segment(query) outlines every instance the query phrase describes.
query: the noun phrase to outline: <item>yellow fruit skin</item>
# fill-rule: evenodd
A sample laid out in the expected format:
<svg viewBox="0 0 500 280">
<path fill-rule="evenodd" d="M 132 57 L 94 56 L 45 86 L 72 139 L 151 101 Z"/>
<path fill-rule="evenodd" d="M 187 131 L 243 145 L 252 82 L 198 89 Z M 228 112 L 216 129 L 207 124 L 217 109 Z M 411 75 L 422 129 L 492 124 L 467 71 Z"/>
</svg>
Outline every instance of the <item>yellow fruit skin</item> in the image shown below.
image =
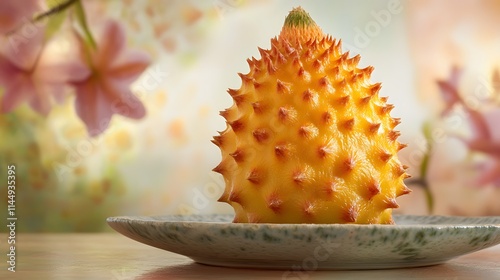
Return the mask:
<svg viewBox="0 0 500 280">
<path fill-rule="evenodd" d="M 212 140 L 222 151 L 222 162 L 213 170 L 224 175 L 226 187 L 219 201 L 229 203 L 235 210 L 234 222 L 245 223 L 333 223 L 392 224 L 392 209 L 398 207 L 395 197 L 411 192 L 402 181 L 409 176 L 398 159 L 397 152 L 406 146 L 396 141 L 400 133 L 394 130 L 400 121 L 389 116 L 393 106 L 386 103 L 387 98 L 379 97 L 380 84 L 371 84 L 369 80 L 373 67 L 357 68 L 360 56 L 350 57 L 341 51 L 341 43 L 330 36 L 323 36 L 314 24 L 313 30 L 296 32 L 293 28 L 285 26 L 279 37 L 271 40 L 271 50 L 260 49 L 261 58 L 248 60 L 250 71 L 247 75 L 239 74 L 243 83 L 238 90 L 227 90 L 235 101 L 234 105 L 221 113 L 229 126 Z"/>
</svg>

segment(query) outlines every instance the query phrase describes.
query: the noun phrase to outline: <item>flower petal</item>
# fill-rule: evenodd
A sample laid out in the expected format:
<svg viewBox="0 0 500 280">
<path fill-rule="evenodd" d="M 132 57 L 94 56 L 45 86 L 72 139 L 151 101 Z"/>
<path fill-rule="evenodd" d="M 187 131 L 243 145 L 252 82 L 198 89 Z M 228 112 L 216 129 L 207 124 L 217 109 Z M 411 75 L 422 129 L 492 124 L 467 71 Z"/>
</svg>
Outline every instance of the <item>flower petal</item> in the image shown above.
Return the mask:
<svg viewBox="0 0 500 280">
<path fill-rule="evenodd" d="M 10 83 L 14 80 L 13 78 L 20 73 L 20 70 L 7 59 L 3 56 L 0 53 L 0 85 L 5 85 Z"/>
<path fill-rule="evenodd" d="M 105 131 L 108 127 L 112 114 L 109 104 L 109 100 L 96 82 L 91 81 L 83 83 L 76 84 L 76 97 L 75 106 L 77 114 L 85 124 L 89 135 L 93 137 L 98 135 Z"/>
<path fill-rule="evenodd" d="M 45 28 L 33 25 L 32 25 L 29 32 L 15 33 L 8 37 L 7 44 L 1 45 L 1 51 L 9 61 L 10 61 L 19 68 L 25 70 L 32 70 L 38 58 L 41 54 L 43 47 L 44 34 Z"/>
<path fill-rule="evenodd" d="M 23 20 L 27 21 L 35 11 L 39 8 L 38 6 L 39 0 L 24 0 L 22 1 L 4 0 L 0 2 L 0 34 L 5 34 L 13 31 L 21 25 Z"/>
<path fill-rule="evenodd" d="M 478 139 L 492 140 L 491 139 L 491 133 L 484 115 L 477 111 L 470 108 L 466 106 L 464 106 L 465 109 L 468 114 L 468 117 L 471 128 L 473 134 L 473 138 Z"/>
<path fill-rule="evenodd" d="M 109 20 L 104 24 L 104 28 L 97 47 L 98 49 L 97 61 L 94 62 L 98 65 L 106 65 L 110 66 L 111 64 L 118 56 L 121 53 L 125 46 L 126 41 L 124 28 L 117 21 Z"/>
<path fill-rule="evenodd" d="M 0 110 L 2 113 L 6 113 L 10 112 L 20 105 L 23 101 L 27 100 L 34 91 L 35 90 L 30 80 L 26 79 L 20 75 L 16 75 L 13 79 L 10 84 L 8 84 L 5 88 Z"/>
<path fill-rule="evenodd" d="M 41 79 L 45 81 L 49 81 L 55 83 L 66 83 L 64 82 L 77 83 L 86 80 L 91 74 L 90 69 L 82 62 L 74 60 L 76 61 L 70 61 L 48 64 L 41 64 L 38 71 L 37 76 Z"/>
<path fill-rule="evenodd" d="M 499 186 L 498 181 L 499 183 L 500 177 L 500 161 L 493 162 L 493 166 L 490 166 L 481 168 L 480 173 L 476 181 L 477 186 L 480 187 L 488 185 L 492 183 L 496 185 L 497 186 Z"/>
<path fill-rule="evenodd" d="M 440 89 L 441 94 L 443 99 L 445 103 L 445 108 L 442 113 L 442 115 L 446 115 L 451 112 L 452 109 L 457 103 L 461 103 L 461 99 L 456 89 L 453 85 L 446 81 L 437 81 L 438 86 Z"/>
<path fill-rule="evenodd" d="M 485 121 L 489 129 L 491 136 L 490 140 L 500 142 L 500 130 L 498 129 L 497 128 L 500 121 L 500 107 L 498 107 L 493 109 L 487 110 L 483 113 Z"/>
<path fill-rule="evenodd" d="M 446 106 L 441 115 L 447 115 L 452 109 L 455 104 L 459 103 L 463 103 L 461 98 L 458 92 L 458 85 L 462 70 L 455 66 L 452 69 L 450 76 L 447 81 L 439 80 L 438 79 L 437 83 Z"/>
<path fill-rule="evenodd" d="M 484 153 L 490 156 L 492 156 L 496 157 L 500 159 L 500 142 L 497 142 L 491 141 L 487 139 L 477 139 L 473 140 L 466 140 L 465 142 L 470 149 L 476 151 Z"/>
<path fill-rule="evenodd" d="M 36 111 L 40 114 L 44 116 L 47 116 L 50 111 L 51 107 L 51 100 L 52 100 L 51 96 L 44 95 L 43 93 L 34 88 L 34 90 L 31 94 L 29 98 L 29 105 Z"/>
<path fill-rule="evenodd" d="M 50 84 L 49 87 L 51 91 L 51 94 L 56 102 L 60 104 L 62 104 L 63 103 L 65 99 L 69 94 L 67 90 L 68 86 L 67 84 Z"/>
<path fill-rule="evenodd" d="M 111 66 L 108 74 L 114 78 L 121 79 L 125 80 L 130 83 L 136 80 L 147 68 L 151 64 L 151 59 L 149 55 L 143 52 L 139 51 L 131 51 L 123 52 Z"/>
<path fill-rule="evenodd" d="M 129 118 L 138 119 L 145 117 L 145 109 L 141 101 L 135 96 L 133 94 L 129 88 L 128 85 L 118 80 L 108 80 L 103 84 L 103 88 L 109 98 L 110 103 L 113 113 L 119 114 Z"/>
</svg>

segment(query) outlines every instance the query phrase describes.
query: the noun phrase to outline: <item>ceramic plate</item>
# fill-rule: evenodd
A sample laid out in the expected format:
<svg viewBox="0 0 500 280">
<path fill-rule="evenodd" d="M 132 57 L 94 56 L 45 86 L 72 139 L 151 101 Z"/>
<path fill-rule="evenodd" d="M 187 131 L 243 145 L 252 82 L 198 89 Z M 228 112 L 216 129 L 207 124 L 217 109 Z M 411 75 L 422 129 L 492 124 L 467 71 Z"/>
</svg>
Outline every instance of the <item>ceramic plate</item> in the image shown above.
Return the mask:
<svg viewBox="0 0 500 280">
<path fill-rule="evenodd" d="M 495 245 L 500 243 L 500 217 L 456 217 L 434 216 L 393 216 L 397 225 L 281 224 L 239 224 L 231 223 L 232 215 L 202 215 L 196 216 L 126 217 L 110 217 L 107 221 L 113 229 L 130 238 L 148 245 L 186 256 L 199 263 L 218 266 L 314 270 L 319 269 L 377 269 L 424 266 L 443 263 L 452 258 Z"/>
</svg>

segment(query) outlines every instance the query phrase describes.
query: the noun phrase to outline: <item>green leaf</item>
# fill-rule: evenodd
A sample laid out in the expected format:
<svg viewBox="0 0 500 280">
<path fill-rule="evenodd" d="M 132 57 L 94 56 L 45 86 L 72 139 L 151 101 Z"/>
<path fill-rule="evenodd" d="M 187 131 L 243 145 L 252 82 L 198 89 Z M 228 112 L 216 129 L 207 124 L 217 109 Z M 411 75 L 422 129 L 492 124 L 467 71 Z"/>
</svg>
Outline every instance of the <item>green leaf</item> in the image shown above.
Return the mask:
<svg viewBox="0 0 500 280">
<path fill-rule="evenodd" d="M 427 176 L 429 165 L 429 163 L 433 148 L 432 132 L 431 131 L 432 126 L 430 122 L 425 122 L 422 128 L 422 131 L 427 143 L 425 153 L 422 162 L 420 166 L 420 177 L 422 181 L 423 179 L 424 184 L 422 184 L 424 192 L 426 197 L 426 201 L 429 213 L 432 214 L 434 209 L 434 201 L 432 192 L 429 187 L 427 180 Z"/>
<path fill-rule="evenodd" d="M 423 126 L 422 131 L 427 143 L 427 145 L 426 149 L 420 168 L 420 178 L 425 179 L 427 175 L 428 166 L 430 158 L 430 154 L 432 153 L 433 144 L 432 146 L 431 125 L 429 122 L 425 122 Z"/>
<path fill-rule="evenodd" d="M 423 188 L 425 194 L 427 206 L 427 211 L 428 209 L 429 214 L 432 214 L 434 209 L 434 202 L 433 195 L 430 189 L 429 190 L 429 186 L 427 186 Z"/>
<path fill-rule="evenodd" d="M 46 4 L 49 9 L 46 11 L 38 15 L 32 19 L 32 22 L 35 22 L 47 19 L 46 26 L 45 36 L 44 37 L 46 41 L 48 40 L 59 30 L 67 15 L 66 10 L 74 4 L 80 0 L 66 0 L 65 2 L 61 2 L 61 0 L 45 0 Z"/>
<path fill-rule="evenodd" d="M 46 25 L 45 36 L 45 41 L 48 41 L 60 28 L 65 19 L 67 14 L 65 10 L 61 12 L 53 15 L 49 17 Z"/>
<path fill-rule="evenodd" d="M 75 12 L 77 19 L 78 23 L 84 34 L 84 40 L 85 40 L 87 44 L 91 46 L 91 48 L 95 50 L 97 47 L 97 45 L 88 26 L 84 9 L 82 5 L 80 0 L 75 3 Z"/>
</svg>

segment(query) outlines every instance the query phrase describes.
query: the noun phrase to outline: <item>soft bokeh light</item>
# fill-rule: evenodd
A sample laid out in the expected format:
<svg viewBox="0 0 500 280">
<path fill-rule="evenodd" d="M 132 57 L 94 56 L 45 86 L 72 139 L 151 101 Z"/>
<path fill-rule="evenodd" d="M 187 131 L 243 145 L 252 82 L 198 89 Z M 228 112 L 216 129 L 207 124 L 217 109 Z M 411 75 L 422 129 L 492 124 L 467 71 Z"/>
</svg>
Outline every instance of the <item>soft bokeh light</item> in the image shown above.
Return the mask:
<svg viewBox="0 0 500 280">
<path fill-rule="evenodd" d="M 462 72 L 457 87 L 465 102 L 487 115 L 488 121 L 494 124 L 500 120 L 498 86 L 492 78 L 495 70 L 500 68 L 499 54 L 500 40 L 496 27 L 500 18 L 500 5 L 495 1 L 402 1 L 390 0 L 360 1 L 239 0 L 187 1 L 175 0 L 169 1 L 139 0 L 117 1 L 83 0 L 90 29 L 99 28 L 105 19 L 115 19 L 125 27 L 127 47 L 143 51 L 151 56 L 152 63 L 131 86 L 133 93 L 146 107 L 146 117 L 136 120 L 114 115 L 107 130 L 93 138 L 88 135 L 85 125 L 76 113 L 74 91 L 69 90 L 61 102 L 54 105 L 47 116 L 38 115 L 26 103 L 9 113 L 0 114 L 0 181 L 5 182 L 7 164 L 15 164 L 18 170 L 17 181 L 18 190 L 17 205 L 20 231 L 95 231 L 110 230 L 105 224 L 105 217 L 117 215 L 152 215 L 220 212 L 231 213 L 231 207 L 216 201 L 223 189 L 223 179 L 210 170 L 220 162 L 220 150 L 209 141 L 225 124 L 218 112 L 230 106 L 232 101 L 225 89 L 241 86 L 237 72 L 248 72 L 247 57 L 260 57 L 257 47 L 270 48 L 270 38 L 278 35 L 286 15 L 292 8 L 300 5 L 309 12 L 324 32 L 342 40 L 344 49 L 361 55 L 360 67 L 374 65 L 372 81 L 382 83 L 381 96 L 389 96 L 389 102 L 396 105 L 391 115 L 402 118 L 400 141 L 410 145 L 400 153 L 401 161 L 410 166 L 413 181 L 408 184 L 414 191 L 411 195 L 401 198 L 398 213 L 429 214 L 424 189 L 417 179 L 424 179 L 434 198 L 434 214 L 481 215 L 500 215 L 500 183 L 472 186 L 482 170 L 500 160 L 490 154 L 471 151 L 456 135 L 472 136 L 470 117 L 461 105 L 453 106 L 453 114 L 443 117 L 441 112 L 445 106 L 437 81 L 448 79 L 453 67 L 459 67 Z M 71 25 L 63 25 L 47 47 L 51 57 L 71 53 Z M 429 141 L 433 144 L 426 178 L 420 178 L 420 170 Z M 428 124 L 435 138 L 426 139 L 423 133 L 424 124 Z M 0 98 L 5 94 L 5 85 L 0 84 Z M 0 208 L 6 209 L 6 199 L 1 199 Z M 2 43 L 9 43 L 8 38 L 1 38 Z"/>
</svg>

